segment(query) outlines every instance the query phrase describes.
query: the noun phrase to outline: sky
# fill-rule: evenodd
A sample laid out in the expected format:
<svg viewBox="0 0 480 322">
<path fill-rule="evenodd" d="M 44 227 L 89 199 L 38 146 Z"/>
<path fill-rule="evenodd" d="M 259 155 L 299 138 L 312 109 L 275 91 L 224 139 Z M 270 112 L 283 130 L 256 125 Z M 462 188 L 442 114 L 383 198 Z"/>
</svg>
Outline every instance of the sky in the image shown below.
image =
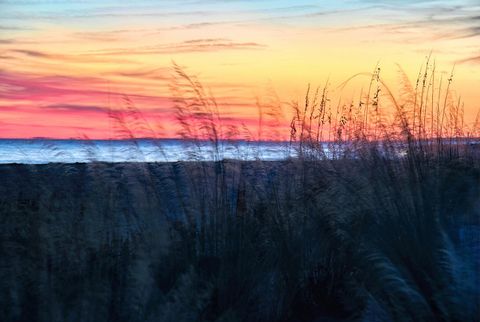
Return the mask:
<svg viewBox="0 0 480 322">
<path fill-rule="evenodd" d="M 175 116 L 174 63 L 190 75 L 195 75 L 216 99 L 222 120 L 250 128 L 254 133 L 258 122 L 258 103 L 273 98 L 285 109 L 281 123 L 288 125 L 290 102 L 303 100 L 308 85 L 321 86 L 327 83 L 333 98 L 346 101 L 358 99 L 369 79 L 355 82 L 355 86 L 339 87 L 346 79 L 357 73 L 370 72 L 379 64 L 383 78 L 394 91 L 399 87 L 399 65 L 413 83 L 428 54 L 434 61 L 438 75 L 446 78 L 455 67 L 451 93 L 464 101 L 466 122 L 473 122 L 480 107 L 480 1 L 466 0 L 437 1 L 381 0 L 320 1 L 228 0 L 150 0 L 120 1 L 0 0 L 0 138 L 50 137 L 55 138 L 113 138 L 118 136 L 109 113 L 135 105 L 158 137 L 177 137 L 179 131 Z"/>
</svg>

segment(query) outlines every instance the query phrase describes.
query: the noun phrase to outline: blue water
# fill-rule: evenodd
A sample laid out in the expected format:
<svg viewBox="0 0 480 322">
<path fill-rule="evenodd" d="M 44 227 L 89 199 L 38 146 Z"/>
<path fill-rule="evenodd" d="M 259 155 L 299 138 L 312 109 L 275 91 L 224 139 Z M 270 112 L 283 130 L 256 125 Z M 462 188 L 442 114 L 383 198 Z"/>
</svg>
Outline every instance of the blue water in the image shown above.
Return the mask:
<svg viewBox="0 0 480 322">
<path fill-rule="evenodd" d="M 134 162 L 211 161 L 226 159 L 257 160 L 281 160 L 295 155 L 295 151 L 289 147 L 288 143 L 274 142 L 251 142 L 239 141 L 229 142 L 225 141 L 220 143 L 217 150 L 214 145 L 208 142 L 188 142 L 180 140 L 117 140 L 113 141 L 103 140 L 46 140 L 42 139 L 28 140 L 16 140 L 2 139 L 0 143 L 0 163 L 42 164 L 56 162 L 66 163 L 87 162 Z"/>
</svg>

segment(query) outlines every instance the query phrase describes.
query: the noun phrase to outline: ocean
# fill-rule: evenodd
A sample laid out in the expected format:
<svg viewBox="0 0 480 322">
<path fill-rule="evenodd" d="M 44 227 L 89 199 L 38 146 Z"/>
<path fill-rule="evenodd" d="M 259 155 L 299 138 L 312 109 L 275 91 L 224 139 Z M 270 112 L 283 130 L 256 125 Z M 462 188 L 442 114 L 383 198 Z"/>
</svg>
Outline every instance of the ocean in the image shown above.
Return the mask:
<svg viewBox="0 0 480 322">
<path fill-rule="evenodd" d="M 221 141 L 216 148 L 214 144 L 205 141 L 197 142 L 169 139 L 154 140 L 150 139 L 130 140 L 86 140 L 22 139 L 0 139 L 0 164 L 12 163 L 29 164 L 64 163 L 105 162 L 164 162 L 187 161 L 216 161 L 224 159 L 257 160 L 280 160 L 295 156 L 295 150 L 289 147 L 288 142 L 257 142 L 235 141 Z"/>
</svg>

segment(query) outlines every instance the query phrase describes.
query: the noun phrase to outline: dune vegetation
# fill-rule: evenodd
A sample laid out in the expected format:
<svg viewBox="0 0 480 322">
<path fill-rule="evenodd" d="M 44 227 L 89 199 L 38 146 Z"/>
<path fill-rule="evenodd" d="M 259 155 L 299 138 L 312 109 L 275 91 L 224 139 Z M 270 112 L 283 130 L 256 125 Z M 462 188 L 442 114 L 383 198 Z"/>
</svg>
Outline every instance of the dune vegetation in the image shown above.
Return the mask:
<svg viewBox="0 0 480 322">
<path fill-rule="evenodd" d="M 176 65 L 171 87 L 180 137 L 193 146 L 211 145 L 212 161 L 132 163 L 103 163 L 24 165 L 0 165 L 0 259 L 0 321 L 406 321 L 476 321 L 480 315 L 480 123 L 465 124 L 461 104 L 450 91 L 451 76 L 440 85 L 434 67 L 428 60 L 413 85 L 400 70 L 399 93 L 394 93 L 381 79 L 379 66 L 371 74 L 354 76 L 369 78 L 368 89 L 359 102 L 334 105 L 328 98 L 328 86 L 308 89 L 304 102 L 292 104 L 287 148 L 295 151 L 295 156 L 277 161 L 224 159 L 224 142 L 249 141 L 254 149 L 256 140 L 273 140 L 286 138 L 279 130 L 281 106 L 273 94 L 259 102 L 259 133 L 225 121 L 213 96 L 198 80 Z M 152 139 L 160 135 L 126 97 L 124 109 L 110 113 L 119 137 L 131 140 L 131 153 L 138 153 L 136 133 L 148 133 Z M 95 156 L 95 142 L 85 148 Z"/>
</svg>

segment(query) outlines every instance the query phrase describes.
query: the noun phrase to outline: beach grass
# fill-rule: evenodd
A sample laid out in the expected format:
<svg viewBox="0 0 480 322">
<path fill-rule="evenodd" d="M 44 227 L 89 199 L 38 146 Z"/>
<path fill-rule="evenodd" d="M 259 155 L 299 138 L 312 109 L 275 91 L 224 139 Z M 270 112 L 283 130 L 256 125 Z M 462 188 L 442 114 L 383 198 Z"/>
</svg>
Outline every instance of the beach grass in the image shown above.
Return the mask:
<svg viewBox="0 0 480 322">
<path fill-rule="evenodd" d="M 450 90 L 451 76 L 443 86 L 434 87 L 435 69 L 428 59 L 413 87 L 401 71 L 401 94 L 395 95 L 381 79 L 379 66 L 369 75 L 369 90 L 358 103 L 334 106 L 328 101 L 328 86 L 313 91 L 309 86 L 304 102 L 291 104 L 292 117 L 288 134 L 289 148 L 296 150 L 296 157 L 275 161 L 224 160 L 222 143 L 240 137 L 248 142 L 283 137 L 275 132 L 282 113 L 278 99 L 269 100 L 268 107 L 259 103 L 260 116 L 258 134 L 238 125 L 226 123 L 215 100 L 196 78 L 174 64 L 175 77 L 172 87 L 180 136 L 194 146 L 208 142 L 213 146 L 211 161 L 110 163 L 94 162 L 95 147 L 88 147 L 93 162 L 81 164 L 0 165 L 0 216 L 2 220 L 0 239 L 0 317 L 4 321 L 475 321 L 480 315 L 480 239 L 480 165 L 478 121 L 469 125 L 463 121 L 461 103 L 453 102 Z M 111 114 L 120 136 L 133 142 L 130 153 L 139 153 L 136 133 L 155 132 L 127 97 L 125 109 Z"/>
</svg>

